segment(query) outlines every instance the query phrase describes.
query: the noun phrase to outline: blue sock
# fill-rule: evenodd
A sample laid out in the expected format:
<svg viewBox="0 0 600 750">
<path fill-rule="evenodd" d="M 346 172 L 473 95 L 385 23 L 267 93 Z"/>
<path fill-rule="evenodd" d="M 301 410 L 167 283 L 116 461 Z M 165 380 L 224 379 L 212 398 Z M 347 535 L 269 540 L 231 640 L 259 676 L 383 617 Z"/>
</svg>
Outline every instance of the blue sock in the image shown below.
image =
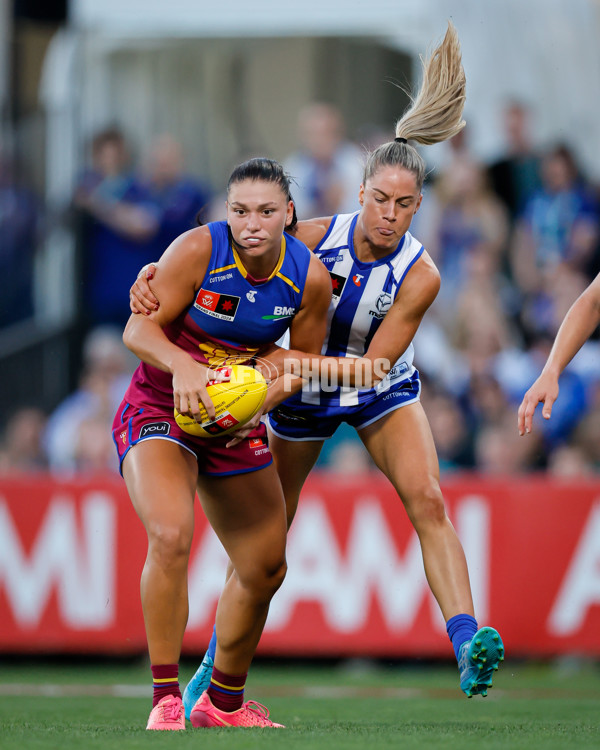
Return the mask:
<svg viewBox="0 0 600 750">
<path fill-rule="evenodd" d="M 208 646 L 207 652 L 210 657 L 214 660 L 216 651 L 217 640 L 216 631 L 216 624 L 213 628 L 213 633 Z"/>
<path fill-rule="evenodd" d="M 446 629 L 453 646 L 456 657 L 458 662 L 460 648 L 462 644 L 469 640 L 474 636 L 478 629 L 477 621 L 471 615 L 465 614 L 459 614 L 449 619 L 446 624 Z"/>
</svg>

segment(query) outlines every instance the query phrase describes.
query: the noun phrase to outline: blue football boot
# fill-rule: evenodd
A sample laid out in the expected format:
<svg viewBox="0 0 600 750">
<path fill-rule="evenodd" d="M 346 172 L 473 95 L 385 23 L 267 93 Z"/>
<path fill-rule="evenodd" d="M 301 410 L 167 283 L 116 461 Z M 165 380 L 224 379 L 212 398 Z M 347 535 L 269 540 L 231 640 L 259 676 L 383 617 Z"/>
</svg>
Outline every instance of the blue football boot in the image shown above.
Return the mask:
<svg viewBox="0 0 600 750">
<path fill-rule="evenodd" d="M 190 716 L 195 704 L 210 685 L 214 661 L 207 650 L 200 666 L 186 687 L 183 696 L 183 701 L 185 716 L 189 721 Z"/>
</svg>

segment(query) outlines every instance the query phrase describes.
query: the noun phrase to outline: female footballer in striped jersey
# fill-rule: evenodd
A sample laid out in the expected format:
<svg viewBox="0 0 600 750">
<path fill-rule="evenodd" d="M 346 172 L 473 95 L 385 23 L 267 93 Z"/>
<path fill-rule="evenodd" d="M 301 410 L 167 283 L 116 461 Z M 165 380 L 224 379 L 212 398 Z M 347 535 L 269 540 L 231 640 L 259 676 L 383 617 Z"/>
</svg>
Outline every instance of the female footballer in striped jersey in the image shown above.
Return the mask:
<svg viewBox="0 0 600 750">
<path fill-rule="evenodd" d="M 408 110 L 396 124 L 395 139 L 376 148 L 368 158 L 359 195 L 361 209 L 357 213 L 299 222 L 295 234 L 319 257 L 331 274 L 333 293 L 328 313 L 326 340 L 319 359 L 319 372 L 326 371 L 328 382 L 343 386 L 324 389 L 318 373 L 307 386 L 304 378 L 279 378 L 271 388 L 265 405 L 270 427 L 270 445 L 286 496 L 288 524 L 292 522 L 304 481 L 316 462 L 323 443 L 343 421 L 354 426 L 377 466 L 393 484 L 419 537 L 428 583 L 441 609 L 459 665 L 461 689 L 469 696 L 487 693 L 494 672 L 505 653 L 498 631 L 488 627 L 477 629 L 465 553 L 446 512 L 440 487 L 438 459 L 427 419 L 419 400 L 420 381 L 413 363 L 412 340 L 423 317 L 438 293 L 441 278 L 429 255 L 409 231 L 412 218 L 420 206 L 426 165 L 410 140 L 429 145 L 450 138 L 462 129 L 465 86 L 458 36 L 451 23 L 443 41 L 424 63 L 422 87 Z M 186 689 L 186 709 L 209 679 L 214 643 L 214 636 L 202 665 Z M 132 287 L 131 308 L 143 313 L 157 304 L 143 274 Z M 280 373 L 292 363 L 300 376 L 306 361 L 300 353 L 280 351 L 271 359 Z M 368 388 L 352 387 L 365 367 L 374 373 Z M 298 392 L 275 407 L 285 386 Z M 308 370 L 314 375 L 315 357 L 308 362 Z"/>
</svg>

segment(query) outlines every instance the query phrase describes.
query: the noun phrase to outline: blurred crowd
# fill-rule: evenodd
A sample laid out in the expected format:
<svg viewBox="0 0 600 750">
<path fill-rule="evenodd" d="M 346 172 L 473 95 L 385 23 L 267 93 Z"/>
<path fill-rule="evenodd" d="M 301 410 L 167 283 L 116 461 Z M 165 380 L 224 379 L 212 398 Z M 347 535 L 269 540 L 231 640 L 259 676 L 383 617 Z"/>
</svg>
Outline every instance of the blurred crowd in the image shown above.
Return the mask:
<svg viewBox="0 0 600 750">
<path fill-rule="evenodd" d="M 430 421 L 443 472 L 476 470 L 485 474 L 501 475 L 543 470 L 558 476 L 581 476 L 600 472 L 600 343 L 593 336 L 569 366 L 560 381 L 561 392 L 549 422 L 537 418 L 532 436 L 518 438 L 515 412 L 524 392 L 539 374 L 560 323 L 570 305 L 600 270 L 600 191 L 577 162 L 570 143 L 535 146 L 531 113 L 521 102 L 507 102 L 504 114 L 505 144 L 497 160 L 486 165 L 473 156 L 467 128 L 440 151 L 425 186 L 423 204 L 410 229 L 430 253 L 443 275 L 440 293 L 415 338 L 415 362 L 423 380 L 423 403 Z M 176 236 L 195 225 L 198 215 L 204 221 L 223 218 L 223 194 L 185 171 L 185 159 L 180 144 L 168 134 L 155 139 L 138 165 L 133 163 L 125 135 L 117 128 L 107 128 L 91 141 L 89 168 L 81 175 L 73 197 L 72 218 L 78 241 L 79 275 L 85 336 L 78 389 L 49 414 L 24 404 L 5 423 L 0 446 L 0 470 L 48 470 L 58 473 L 118 471 L 109 426 L 135 362 L 123 346 L 120 335 L 128 316 L 128 290 L 140 267 L 160 254 Z M 293 179 L 299 219 L 355 210 L 366 146 L 348 139 L 340 113 L 330 105 L 315 102 L 300 112 L 297 150 L 283 162 Z M 0 158 L 1 295 L 21 301 L 20 317 L 31 313 L 30 268 L 41 223 L 39 206 L 31 192 L 13 182 L 9 160 Z M 318 465 L 346 473 L 372 469 L 356 433 L 343 427 L 325 446 Z M 374 133 L 370 148 L 392 135 Z M 3 314 L 2 325 L 14 322 Z"/>
<path fill-rule="evenodd" d="M 205 182 L 187 174 L 184 168 L 185 161 L 181 145 L 170 135 L 161 135 L 150 143 L 139 169 L 134 168 L 130 148 L 123 133 L 114 126 L 97 134 L 91 142 L 91 164 L 79 179 L 73 198 L 72 213 L 78 238 L 81 283 L 81 310 L 86 328 L 108 324 L 124 326 L 129 316 L 128 290 L 140 268 L 151 259 L 159 258 L 165 248 L 178 236 L 196 225 L 198 216 L 206 210 L 213 193 Z"/>
</svg>

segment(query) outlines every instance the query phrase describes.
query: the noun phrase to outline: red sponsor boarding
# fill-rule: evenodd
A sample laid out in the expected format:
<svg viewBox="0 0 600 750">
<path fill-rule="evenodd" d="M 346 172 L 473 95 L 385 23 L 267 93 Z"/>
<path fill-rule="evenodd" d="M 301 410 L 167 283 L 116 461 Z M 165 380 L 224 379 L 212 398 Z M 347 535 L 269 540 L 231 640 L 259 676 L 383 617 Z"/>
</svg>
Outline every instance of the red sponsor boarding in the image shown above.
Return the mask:
<svg viewBox="0 0 600 750">
<path fill-rule="evenodd" d="M 294 655 L 451 656 L 441 616 L 426 584 L 418 541 L 400 503 L 387 481 L 378 475 L 347 479 L 329 474 L 314 474 L 306 485 L 288 543 L 288 577 L 273 602 L 260 648 L 262 653 Z M 146 537 L 120 478 L 62 482 L 47 478 L 0 479 L 0 652 L 98 652 L 137 653 L 146 648 L 139 596 L 139 579 L 146 552 Z M 540 656 L 571 652 L 600 656 L 600 484 L 592 482 L 553 482 L 542 479 L 489 480 L 468 476 L 444 482 L 448 510 L 467 554 L 479 622 L 499 628 L 509 654 Z M 226 559 L 221 546 L 198 509 L 195 541 L 189 566 L 190 617 L 185 642 L 186 652 L 203 652 L 212 627 L 216 603 L 224 578 Z"/>
</svg>

